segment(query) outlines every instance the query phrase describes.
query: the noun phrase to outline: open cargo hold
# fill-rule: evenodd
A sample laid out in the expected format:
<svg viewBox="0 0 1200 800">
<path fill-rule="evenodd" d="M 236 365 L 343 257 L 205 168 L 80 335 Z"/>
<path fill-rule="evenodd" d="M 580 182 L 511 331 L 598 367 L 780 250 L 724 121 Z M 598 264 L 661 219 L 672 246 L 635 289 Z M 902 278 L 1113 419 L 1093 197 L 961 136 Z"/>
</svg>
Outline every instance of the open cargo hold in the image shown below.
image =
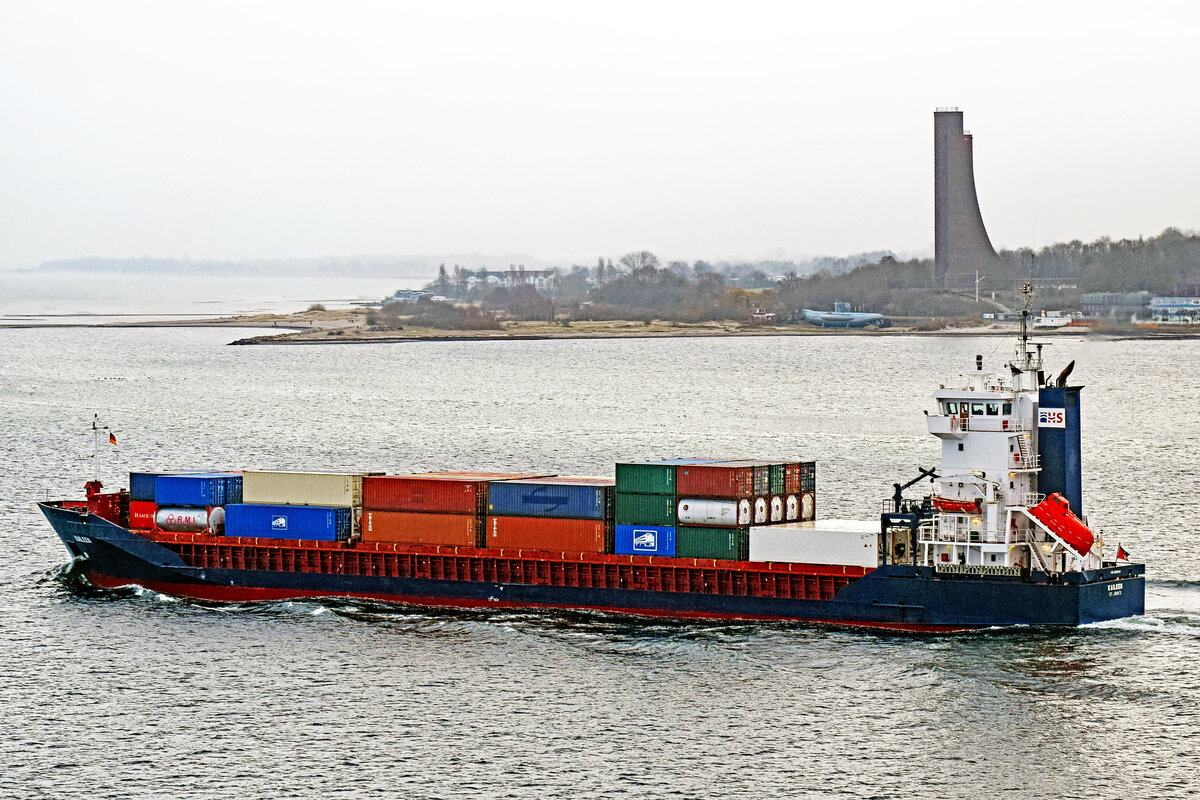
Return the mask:
<svg viewBox="0 0 1200 800">
<path fill-rule="evenodd" d="M 676 520 L 675 495 L 651 494 L 637 494 L 617 493 L 615 504 L 615 522 L 622 525 L 633 524 L 659 526 L 673 526 Z"/>
<path fill-rule="evenodd" d="M 155 477 L 154 502 L 160 506 L 211 507 L 243 502 L 243 476 L 238 473 L 199 473 L 182 475 L 159 475 Z"/>
<path fill-rule="evenodd" d="M 341 473 L 245 470 L 243 474 L 243 502 L 251 504 L 276 504 L 339 507 L 353 507 L 362 505 L 362 473 Z"/>
<path fill-rule="evenodd" d="M 233 537 L 249 537 L 320 541 L 333 541 L 349 538 L 351 525 L 351 513 L 349 508 L 294 505 L 239 504 L 226 506 L 225 535 Z"/>
<path fill-rule="evenodd" d="M 487 516 L 485 527 L 485 539 L 487 548 L 508 548 L 574 552 L 612 553 L 612 524 L 603 521 L 533 517 L 501 516 Z"/>
<path fill-rule="evenodd" d="M 629 525 L 616 525 L 615 530 L 614 553 L 622 555 L 639 555 L 672 557 L 676 555 L 676 528 L 671 526 Z"/>
<path fill-rule="evenodd" d="M 482 545 L 483 518 L 475 515 L 463 514 L 364 510 L 360 527 L 362 541 L 433 545 L 478 547 Z"/>
<path fill-rule="evenodd" d="M 782 562 L 875 568 L 878 564 L 878 542 L 880 527 L 878 523 L 869 521 L 825 520 L 820 521 L 777 526 L 751 527 L 749 537 L 749 560 L 757 562 Z"/>
<path fill-rule="evenodd" d="M 675 534 L 675 556 L 681 558 L 708 558 L 722 560 L 737 560 L 744 561 L 749 559 L 749 528 L 677 527 Z"/>
<path fill-rule="evenodd" d="M 576 477 L 556 477 L 534 480 L 508 480 L 491 482 L 488 487 L 487 512 L 500 516 L 529 516 L 607 520 L 612 519 L 614 511 L 614 481 L 606 478 Z"/>
</svg>

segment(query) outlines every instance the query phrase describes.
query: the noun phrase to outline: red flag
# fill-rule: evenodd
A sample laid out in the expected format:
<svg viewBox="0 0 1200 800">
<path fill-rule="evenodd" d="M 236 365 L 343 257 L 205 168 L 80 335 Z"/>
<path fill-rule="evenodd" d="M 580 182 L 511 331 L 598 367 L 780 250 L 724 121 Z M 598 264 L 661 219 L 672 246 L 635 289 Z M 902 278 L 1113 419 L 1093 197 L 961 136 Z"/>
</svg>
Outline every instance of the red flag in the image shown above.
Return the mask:
<svg viewBox="0 0 1200 800">
<path fill-rule="evenodd" d="M 108 438 L 111 445 L 117 445 L 117 440 L 114 434 L 111 431 Z"/>
<path fill-rule="evenodd" d="M 1118 560 L 1124 560 L 1129 561 L 1129 555 L 1123 548 L 1120 544 L 1118 544 L 1117 557 Z"/>
</svg>

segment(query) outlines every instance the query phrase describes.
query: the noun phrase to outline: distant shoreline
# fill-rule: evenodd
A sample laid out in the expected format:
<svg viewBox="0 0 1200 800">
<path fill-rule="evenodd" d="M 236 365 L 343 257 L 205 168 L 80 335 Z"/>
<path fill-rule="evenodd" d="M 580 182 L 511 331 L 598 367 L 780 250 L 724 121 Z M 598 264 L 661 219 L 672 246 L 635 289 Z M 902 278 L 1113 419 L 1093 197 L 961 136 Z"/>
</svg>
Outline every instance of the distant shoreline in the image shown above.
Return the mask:
<svg viewBox="0 0 1200 800">
<path fill-rule="evenodd" d="M 760 336 L 880 336 L 891 337 L 924 336 L 956 337 L 977 336 L 1014 336 L 1016 325 L 998 325 L 921 330 L 899 327 L 877 329 L 820 328 L 801 323 L 793 325 L 752 325 L 732 322 L 684 324 L 655 321 L 649 324 L 633 321 L 572 322 L 569 326 L 545 322 L 507 322 L 501 330 L 471 330 L 457 331 L 412 327 L 396 330 L 375 330 L 366 325 L 364 312 L 346 309 L 285 314 L 263 314 L 210 318 L 185 318 L 139 321 L 44 323 L 40 322 L 0 323 L 0 329 L 107 328 L 229 328 L 269 330 L 273 333 L 237 339 L 229 345 L 308 345 L 393 344 L 417 342 L 580 340 L 755 337 Z M 1099 330 L 1082 327 L 1033 330 L 1033 336 L 1098 336 L 1115 340 L 1171 340 L 1200 338 L 1200 331 L 1165 331 L 1160 328 L 1141 330 Z"/>
</svg>

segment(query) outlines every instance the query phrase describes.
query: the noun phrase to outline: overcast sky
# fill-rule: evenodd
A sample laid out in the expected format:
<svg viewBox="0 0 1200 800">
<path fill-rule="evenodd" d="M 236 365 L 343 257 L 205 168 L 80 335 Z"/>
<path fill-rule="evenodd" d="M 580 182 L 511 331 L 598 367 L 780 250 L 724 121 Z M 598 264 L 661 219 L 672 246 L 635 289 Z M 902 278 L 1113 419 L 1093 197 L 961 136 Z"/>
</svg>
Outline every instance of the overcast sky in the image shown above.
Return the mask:
<svg viewBox="0 0 1200 800">
<path fill-rule="evenodd" d="M 585 262 L 647 248 L 668 259 L 933 251 L 933 110 L 957 105 L 975 136 L 975 172 L 984 220 L 997 247 L 1156 234 L 1167 226 L 1200 229 L 1200 3 L 605 3 L 111 2 L 0 1 L 0 267 L 33 266 L 45 259 L 81 256 L 266 257 L 461 252 L 518 253 Z"/>
</svg>

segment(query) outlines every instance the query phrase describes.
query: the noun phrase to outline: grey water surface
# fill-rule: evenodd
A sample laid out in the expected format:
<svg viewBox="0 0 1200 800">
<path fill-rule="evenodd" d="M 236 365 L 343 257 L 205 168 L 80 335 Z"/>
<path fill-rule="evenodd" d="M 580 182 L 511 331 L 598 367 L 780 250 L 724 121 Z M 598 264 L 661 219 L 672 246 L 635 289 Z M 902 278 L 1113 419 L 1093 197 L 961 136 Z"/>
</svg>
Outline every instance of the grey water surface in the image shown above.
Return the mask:
<svg viewBox="0 0 1200 800">
<path fill-rule="evenodd" d="M 0 795 L 16 797 L 375 797 L 386 798 L 529 797 L 1186 797 L 1200 787 L 1200 387 L 1195 378 L 1200 342 L 1056 339 L 1047 356 L 1056 367 L 1076 358 L 1075 380 L 1084 384 L 1084 510 L 1110 547 L 1119 542 L 1148 568 L 1147 616 L 1062 632 L 1023 630 L 948 637 L 895 636 L 790 624 L 676 623 L 588 613 L 438 611 L 343 601 L 206 606 L 139 590 L 96 591 L 64 569 L 68 556 L 33 504 L 42 497 L 78 496 L 93 467 L 86 423 L 98 412 L 120 441 L 101 450 L 100 476 L 115 488 L 130 469 L 217 468 L 542 470 L 608 476 L 615 460 L 668 456 L 803 457 L 818 460 L 819 515 L 871 519 L 892 485 L 939 458 L 922 414 L 936 385 L 972 366 L 976 352 L 998 367 L 1011 351 L 1009 339 L 847 336 L 226 347 L 239 331 L 203 329 L 0 329 Z"/>
</svg>

